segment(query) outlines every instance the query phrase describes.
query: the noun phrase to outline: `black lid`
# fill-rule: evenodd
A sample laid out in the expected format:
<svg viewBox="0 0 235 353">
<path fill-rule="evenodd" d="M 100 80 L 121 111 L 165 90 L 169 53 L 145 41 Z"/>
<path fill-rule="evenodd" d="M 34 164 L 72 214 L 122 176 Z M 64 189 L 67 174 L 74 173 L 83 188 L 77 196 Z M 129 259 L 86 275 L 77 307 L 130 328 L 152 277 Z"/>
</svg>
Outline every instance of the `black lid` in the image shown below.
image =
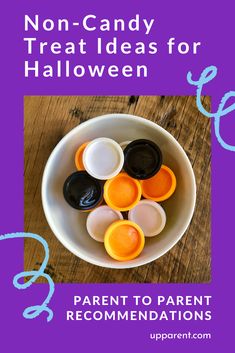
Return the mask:
<svg viewBox="0 0 235 353">
<path fill-rule="evenodd" d="M 132 141 L 130 144 L 128 144 L 124 150 L 124 169 L 127 173 L 127 174 L 136 179 L 144 180 L 149 178 L 153 176 L 160 170 L 162 163 L 162 153 L 159 147 L 153 142 L 149 140 L 145 139 L 140 139 Z"/>
<path fill-rule="evenodd" d="M 81 210 L 89 210 L 93 208 L 99 204 L 102 199 L 103 195 L 103 190 L 101 185 L 99 181 L 91 176 L 85 171 L 78 171 L 70 175 L 66 180 L 63 187 L 63 191 L 64 197 L 70 206 L 76 209 Z"/>
</svg>

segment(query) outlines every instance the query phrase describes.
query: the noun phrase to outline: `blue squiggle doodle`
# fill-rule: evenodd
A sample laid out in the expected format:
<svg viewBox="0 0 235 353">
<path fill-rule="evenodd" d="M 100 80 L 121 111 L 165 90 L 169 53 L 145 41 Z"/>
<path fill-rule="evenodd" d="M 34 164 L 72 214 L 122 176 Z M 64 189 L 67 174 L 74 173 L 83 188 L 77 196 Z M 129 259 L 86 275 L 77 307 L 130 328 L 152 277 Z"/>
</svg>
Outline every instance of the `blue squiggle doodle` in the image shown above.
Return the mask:
<svg viewBox="0 0 235 353">
<path fill-rule="evenodd" d="M 214 122 L 215 134 L 218 141 L 223 148 L 230 151 L 235 151 L 235 145 L 231 145 L 225 142 L 220 133 L 220 129 L 221 117 L 222 117 L 235 110 L 235 102 L 231 105 L 224 109 L 224 107 L 227 102 L 231 97 L 235 97 L 235 91 L 231 91 L 226 93 L 221 100 L 217 112 L 213 113 L 206 111 L 202 104 L 201 100 L 202 90 L 204 85 L 212 80 L 216 77 L 217 73 L 217 69 L 215 66 L 211 66 L 204 69 L 198 81 L 192 80 L 192 73 L 188 71 L 187 78 L 188 83 L 192 85 L 197 86 L 196 97 L 197 106 L 200 112 L 204 115 L 209 118 L 214 118 Z"/>
<path fill-rule="evenodd" d="M 28 307 L 24 310 L 23 315 L 26 319 L 32 319 L 38 316 L 45 311 L 48 313 L 47 319 L 48 323 L 53 317 L 53 312 L 48 306 L 50 300 L 53 295 L 54 291 L 54 283 L 50 276 L 44 272 L 49 259 L 49 250 L 48 245 L 45 239 L 40 236 L 36 234 L 30 233 L 21 232 L 17 233 L 13 233 L 2 235 L 0 236 L 0 240 L 19 238 L 30 238 L 34 239 L 38 241 L 43 245 L 45 253 L 45 257 L 41 266 L 38 271 L 25 271 L 18 274 L 14 276 L 13 281 L 14 286 L 19 289 L 25 289 L 31 286 L 39 277 L 43 277 L 47 279 L 49 286 L 49 292 L 46 298 L 41 305 L 37 305 Z M 26 282 L 22 283 L 18 282 L 26 276 L 31 278 Z"/>
</svg>

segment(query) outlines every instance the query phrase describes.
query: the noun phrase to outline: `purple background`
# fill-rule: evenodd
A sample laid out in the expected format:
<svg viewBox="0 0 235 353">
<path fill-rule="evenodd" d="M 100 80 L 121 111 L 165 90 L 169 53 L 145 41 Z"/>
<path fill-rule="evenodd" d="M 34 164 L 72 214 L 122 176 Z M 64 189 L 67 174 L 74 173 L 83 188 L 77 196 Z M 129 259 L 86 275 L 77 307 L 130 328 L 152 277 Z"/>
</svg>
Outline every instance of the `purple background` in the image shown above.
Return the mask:
<svg viewBox="0 0 235 353">
<path fill-rule="evenodd" d="M 0 141 L 1 161 L 1 233 L 23 231 L 23 95 L 104 95 L 129 95 L 134 94 L 151 95 L 195 95 L 195 89 L 186 83 L 186 74 L 191 69 L 196 79 L 205 66 L 216 65 L 219 71 L 218 76 L 203 92 L 212 96 L 212 102 L 215 110 L 224 92 L 234 89 L 235 57 L 234 44 L 234 2 L 226 0 L 222 2 L 208 1 L 168 1 L 162 2 L 146 0 L 141 2 L 120 0 L 115 3 L 108 1 L 91 1 L 87 4 L 81 1 L 69 0 L 64 2 L 54 1 L 35 1 L 7 2 L 1 14 L 1 99 L 1 110 L 2 132 Z M 25 320 L 22 316 L 22 311 L 26 306 L 38 304 L 43 300 L 47 290 L 47 285 L 36 285 L 25 291 L 16 290 L 12 284 L 12 277 L 23 269 L 23 242 L 19 240 L 8 240 L 0 242 L 0 274 L 1 280 L 0 323 L 1 327 L 0 350 L 9 352 L 22 351 L 26 352 L 59 351 L 83 351 L 90 352 L 94 350 L 105 352 L 135 351 L 154 352 L 199 352 L 232 351 L 234 306 L 232 305 L 234 293 L 234 209 L 235 189 L 233 185 L 235 178 L 235 153 L 223 150 L 216 142 L 212 128 L 212 280 L 210 284 L 110 285 L 58 284 L 50 305 L 54 310 L 54 319 L 48 324 L 44 314 L 34 320 Z M 126 33 L 119 36 L 120 40 L 139 41 L 148 39 L 161 42 L 159 55 L 140 57 L 138 63 L 148 62 L 151 73 L 148 79 L 122 78 L 84 79 L 23 79 L 23 62 L 26 57 L 23 28 L 23 15 L 36 13 L 43 17 L 81 19 L 84 14 L 93 13 L 99 18 L 125 17 L 129 19 L 138 12 L 142 17 L 156 18 L 156 23 L 150 35 L 145 39 L 143 32 L 136 34 Z M 72 297 L 76 294 L 109 294 L 180 295 L 184 294 L 213 295 L 213 320 L 202 322 L 164 322 L 65 322 L 65 310 L 72 308 Z M 197 56 L 167 55 L 162 46 L 171 36 L 180 41 L 202 41 L 202 46 Z M 189 332 L 211 332 L 212 340 L 184 340 L 157 342 L 149 340 L 149 332 Z M 137 62 L 136 56 L 115 56 L 95 57 L 91 50 L 90 54 L 77 59 L 81 64 L 108 63 L 126 64 Z M 37 38 L 52 40 L 74 40 L 84 37 L 90 41 L 91 48 L 94 34 L 74 30 L 69 33 L 38 33 Z M 235 144 L 235 123 L 234 114 L 230 114 L 221 124 L 222 136 L 229 142 Z M 42 62 L 57 59 L 49 55 L 42 57 Z M 104 32 L 102 36 L 108 39 L 117 34 Z"/>
</svg>

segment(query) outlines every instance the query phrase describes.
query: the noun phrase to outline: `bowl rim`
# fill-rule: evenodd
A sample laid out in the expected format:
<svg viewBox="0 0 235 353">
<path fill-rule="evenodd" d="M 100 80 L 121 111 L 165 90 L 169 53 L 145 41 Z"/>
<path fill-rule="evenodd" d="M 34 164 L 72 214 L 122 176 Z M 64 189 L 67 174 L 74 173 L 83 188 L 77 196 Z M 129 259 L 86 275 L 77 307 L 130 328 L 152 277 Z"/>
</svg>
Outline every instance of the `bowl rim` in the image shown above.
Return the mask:
<svg viewBox="0 0 235 353">
<path fill-rule="evenodd" d="M 111 114 L 106 114 L 92 118 L 80 124 L 67 133 L 57 144 L 52 151 L 45 165 L 42 178 L 41 189 L 41 195 L 43 210 L 47 221 L 53 233 L 66 249 L 67 249 L 76 256 L 87 262 L 91 263 L 91 264 L 106 268 L 121 269 L 127 269 L 142 266 L 156 260 L 171 250 L 182 237 L 190 224 L 195 209 L 196 199 L 196 184 L 195 177 L 192 166 L 184 149 L 174 137 L 166 130 L 154 122 L 142 117 L 130 114 L 120 113 L 113 113 Z M 143 260 L 138 264 L 133 260 L 135 262 L 127 262 L 107 263 L 104 261 L 98 260 L 92 257 L 87 256 L 73 248 L 67 240 L 58 232 L 51 215 L 50 216 L 49 208 L 46 202 L 46 187 L 47 183 L 49 166 L 52 160 L 62 145 L 82 127 L 89 126 L 95 122 L 111 118 L 118 119 L 134 119 L 137 121 L 155 129 L 159 129 L 162 134 L 164 135 L 175 144 L 176 144 L 184 157 L 185 163 L 188 165 L 191 177 L 193 188 L 191 204 L 191 210 L 187 219 L 177 237 L 174 241 L 159 252 L 157 256 L 153 255 Z"/>
</svg>

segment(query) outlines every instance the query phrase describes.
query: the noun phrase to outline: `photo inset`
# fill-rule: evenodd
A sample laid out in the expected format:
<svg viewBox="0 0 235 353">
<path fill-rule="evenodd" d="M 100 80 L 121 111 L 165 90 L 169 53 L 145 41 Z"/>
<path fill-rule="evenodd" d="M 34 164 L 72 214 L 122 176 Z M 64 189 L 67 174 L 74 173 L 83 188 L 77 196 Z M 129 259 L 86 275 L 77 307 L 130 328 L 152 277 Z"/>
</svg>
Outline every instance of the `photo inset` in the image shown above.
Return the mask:
<svg viewBox="0 0 235 353">
<path fill-rule="evenodd" d="M 42 235 L 48 241 L 50 252 L 50 260 L 45 272 L 49 273 L 55 282 L 76 283 L 205 283 L 210 281 L 210 161 L 211 157 L 210 144 L 210 121 L 198 112 L 194 97 L 138 96 L 28 96 L 24 100 L 25 119 L 25 231 Z M 44 256 L 40 245 L 25 240 L 25 269 L 38 269 L 41 264 L 38 259 Z M 210 97 L 203 97 L 203 105 L 210 110 Z"/>
</svg>

